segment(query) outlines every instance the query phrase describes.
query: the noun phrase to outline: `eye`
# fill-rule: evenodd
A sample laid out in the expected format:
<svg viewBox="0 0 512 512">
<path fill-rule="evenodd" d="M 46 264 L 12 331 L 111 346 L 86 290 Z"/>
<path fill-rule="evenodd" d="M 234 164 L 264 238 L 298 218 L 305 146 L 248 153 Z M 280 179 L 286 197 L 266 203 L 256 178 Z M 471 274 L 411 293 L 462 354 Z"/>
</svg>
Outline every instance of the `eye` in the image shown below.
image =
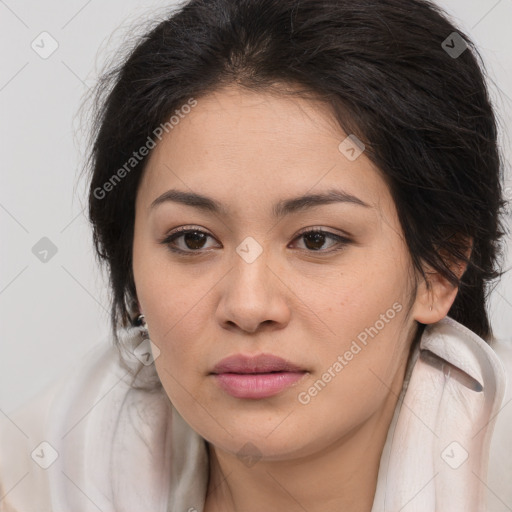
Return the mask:
<svg viewBox="0 0 512 512">
<path fill-rule="evenodd" d="M 304 231 L 297 236 L 295 240 L 303 238 L 307 252 L 315 252 L 328 253 L 343 249 L 348 244 L 352 241 L 346 237 L 320 229 L 308 229 L 310 230 Z M 334 242 L 331 246 L 338 247 L 337 249 L 327 250 L 322 249 L 322 248 L 328 239 Z"/>
<path fill-rule="evenodd" d="M 206 232 L 196 228 L 191 228 L 184 226 L 186 227 L 181 227 L 170 233 L 161 243 L 167 246 L 170 251 L 183 254 L 184 253 L 191 255 L 198 255 L 200 250 L 205 248 L 204 244 L 207 238 L 214 238 Z M 175 242 L 178 240 L 182 242 L 181 247 Z"/>
<path fill-rule="evenodd" d="M 159 243 L 165 244 L 171 252 L 194 256 L 202 254 L 204 249 L 208 249 L 205 245 L 207 238 L 214 238 L 206 232 L 200 229 L 185 226 L 177 229 L 172 232 Z M 299 234 L 294 240 L 304 239 L 305 250 L 309 252 L 329 253 L 337 251 L 342 249 L 352 241 L 346 237 L 320 229 L 310 229 Z M 322 249 L 328 239 L 334 243 L 330 246 L 340 246 L 336 249 L 328 250 Z"/>
</svg>

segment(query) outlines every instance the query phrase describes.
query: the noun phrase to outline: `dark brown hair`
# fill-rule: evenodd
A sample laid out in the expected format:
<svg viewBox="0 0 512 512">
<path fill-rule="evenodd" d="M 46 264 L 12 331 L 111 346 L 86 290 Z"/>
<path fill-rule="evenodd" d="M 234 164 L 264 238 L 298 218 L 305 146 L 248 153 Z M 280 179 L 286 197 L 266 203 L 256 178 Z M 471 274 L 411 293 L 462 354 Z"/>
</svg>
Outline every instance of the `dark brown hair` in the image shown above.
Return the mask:
<svg viewBox="0 0 512 512">
<path fill-rule="evenodd" d="M 379 167 L 390 188 L 414 265 L 424 275 L 425 263 L 460 288 L 449 315 L 487 340 L 492 333 L 485 305 L 491 282 L 499 276 L 498 259 L 503 228 L 499 215 L 503 207 L 501 161 L 497 143 L 497 121 L 489 99 L 483 64 L 476 48 L 462 31 L 455 28 L 438 6 L 423 0 L 193 0 L 182 4 L 139 39 L 123 60 L 102 76 L 96 89 L 93 125 L 94 138 L 88 162 L 90 167 L 89 212 L 98 259 L 107 265 L 112 293 L 111 329 L 130 325 L 136 313 L 136 293 L 132 269 L 132 249 L 136 192 L 147 157 L 142 158 L 117 181 L 111 181 L 137 149 L 147 144 L 157 128 L 192 98 L 198 99 L 226 85 L 235 84 L 253 90 L 275 90 L 285 94 L 286 84 L 310 96 L 326 101 L 345 133 L 356 135 L 366 146 L 366 155 Z M 465 261 L 469 265 L 461 280 L 451 271 L 450 263 Z M 472 239 L 472 252 L 468 262 L 464 254 Z"/>
</svg>

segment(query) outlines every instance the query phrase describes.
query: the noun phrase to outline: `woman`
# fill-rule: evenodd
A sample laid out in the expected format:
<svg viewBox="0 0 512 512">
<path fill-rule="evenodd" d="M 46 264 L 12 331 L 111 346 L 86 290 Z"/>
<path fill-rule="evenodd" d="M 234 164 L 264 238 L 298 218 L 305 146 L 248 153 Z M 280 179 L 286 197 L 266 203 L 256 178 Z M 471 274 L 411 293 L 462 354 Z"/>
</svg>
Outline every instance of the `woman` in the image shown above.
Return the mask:
<svg viewBox="0 0 512 512">
<path fill-rule="evenodd" d="M 423 0 L 210 0 L 191 0 L 151 30 L 99 84 L 91 158 L 89 210 L 97 253 L 109 270 L 112 293 L 112 348 L 97 345 L 86 361 L 3 424 L 0 475 L 4 496 L 0 510 L 204 511 L 495 511 L 512 509 L 509 390 L 506 385 L 512 362 L 511 350 L 494 339 L 485 306 L 490 283 L 499 276 L 502 190 L 496 123 L 475 47 L 435 6 Z"/>
</svg>

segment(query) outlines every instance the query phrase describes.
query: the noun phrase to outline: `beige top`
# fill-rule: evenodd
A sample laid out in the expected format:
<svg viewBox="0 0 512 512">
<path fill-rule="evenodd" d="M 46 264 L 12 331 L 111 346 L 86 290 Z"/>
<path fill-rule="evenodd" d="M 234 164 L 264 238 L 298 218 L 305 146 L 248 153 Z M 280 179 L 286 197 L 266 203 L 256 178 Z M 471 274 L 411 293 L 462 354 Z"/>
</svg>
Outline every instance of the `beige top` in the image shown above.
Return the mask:
<svg viewBox="0 0 512 512">
<path fill-rule="evenodd" d="M 205 440 L 190 428 L 172 405 L 161 386 L 152 391 L 132 388 L 132 370 L 141 369 L 134 382 L 139 386 L 160 385 L 153 364 L 143 365 L 133 351 L 140 343 L 138 330 L 130 329 L 122 333 L 124 350 L 122 358 L 114 344 L 100 343 L 81 362 L 26 404 L 7 416 L 0 414 L 0 512 L 203 512 L 208 476 L 208 457 Z M 512 371 L 512 347 L 505 342 L 493 343 L 494 350 L 474 333 L 449 317 L 427 327 L 411 359 L 381 459 L 376 492 L 372 512 L 483 512 L 503 512 L 512 510 L 512 394 L 510 386 Z"/>
</svg>

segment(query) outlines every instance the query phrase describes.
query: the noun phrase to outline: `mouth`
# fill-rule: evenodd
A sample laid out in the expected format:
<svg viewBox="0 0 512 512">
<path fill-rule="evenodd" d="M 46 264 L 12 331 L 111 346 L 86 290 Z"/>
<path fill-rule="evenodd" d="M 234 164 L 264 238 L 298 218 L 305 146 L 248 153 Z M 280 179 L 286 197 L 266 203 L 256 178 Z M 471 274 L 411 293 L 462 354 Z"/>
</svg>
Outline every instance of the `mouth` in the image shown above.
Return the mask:
<svg viewBox="0 0 512 512">
<path fill-rule="evenodd" d="M 211 374 L 221 389 L 235 398 L 260 399 L 274 396 L 297 383 L 308 373 L 306 370 L 279 357 L 266 354 L 261 354 L 257 356 L 246 356 L 239 354 L 224 359 L 215 366 Z"/>
</svg>

